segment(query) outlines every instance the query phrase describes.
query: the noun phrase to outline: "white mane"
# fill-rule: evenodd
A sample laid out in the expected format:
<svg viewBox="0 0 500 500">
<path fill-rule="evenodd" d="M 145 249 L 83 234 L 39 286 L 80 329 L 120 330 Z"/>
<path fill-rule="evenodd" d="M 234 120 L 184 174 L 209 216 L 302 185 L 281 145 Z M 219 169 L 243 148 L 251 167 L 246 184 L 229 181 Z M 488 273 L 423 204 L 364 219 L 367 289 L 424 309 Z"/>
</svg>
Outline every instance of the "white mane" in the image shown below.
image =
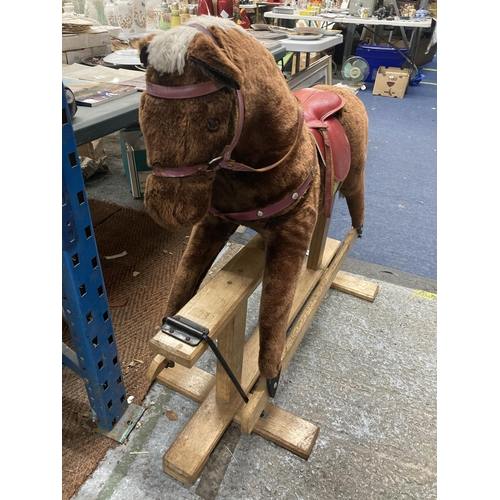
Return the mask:
<svg viewBox="0 0 500 500">
<path fill-rule="evenodd" d="M 241 27 L 232 21 L 212 16 L 204 16 L 191 17 L 183 26 L 175 27 L 161 34 L 156 36 L 152 39 L 148 48 L 148 62 L 161 74 L 177 72 L 182 75 L 184 69 L 187 50 L 189 45 L 195 36 L 199 31 L 195 28 L 189 26 L 192 24 L 199 24 L 205 26 L 216 26 L 222 29 L 238 29 L 247 34 Z"/>
</svg>

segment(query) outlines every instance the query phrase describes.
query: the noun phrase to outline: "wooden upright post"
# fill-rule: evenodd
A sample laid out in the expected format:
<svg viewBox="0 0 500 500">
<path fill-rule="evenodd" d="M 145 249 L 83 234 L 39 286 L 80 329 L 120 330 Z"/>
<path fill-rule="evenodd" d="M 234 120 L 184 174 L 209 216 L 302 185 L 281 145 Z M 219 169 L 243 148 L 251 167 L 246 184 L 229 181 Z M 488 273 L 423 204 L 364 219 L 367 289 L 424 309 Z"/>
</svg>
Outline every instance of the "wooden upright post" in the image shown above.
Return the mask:
<svg viewBox="0 0 500 500">
<path fill-rule="evenodd" d="M 237 380 L 241 384 L 242 369 L 244 349 L 245 342 L 244 342 L 246 326 L 247 301 L 243 301 L 235 312 L 234 316 L 218 336 L 218 349 L 228 364 Z M 218 360 L 217 359 L 216 380 L 216 398 L 229 403 L 238 390 L 233 383 Z"/>
<path fill-rule="evenodd" d="M 313 270 L 318 270 L 324 251 L 329 229 L 331 217 L 325 218 L 324 207 L 321 207 L 319 212 L 318 217 L 311 241 L 309 251 L 309 255 L 307 261 L 307 268 Z M 340 186 L 340 182 L 337 181 L 333 182 L 331 197 L 332 210 L 333 210 L 334 198 L 337 191 Z"/>
<path fill-rule="evenodd" d="M 313 270 L 318 270 L 324 250 L 329 228 L 330 218 L 325 218 L 323 211 L 322 209 L 318 215 L 318 219 L 314 230 L 309 249 L 309 253 L 307 261 L 307 268 Z"/>
</svg>

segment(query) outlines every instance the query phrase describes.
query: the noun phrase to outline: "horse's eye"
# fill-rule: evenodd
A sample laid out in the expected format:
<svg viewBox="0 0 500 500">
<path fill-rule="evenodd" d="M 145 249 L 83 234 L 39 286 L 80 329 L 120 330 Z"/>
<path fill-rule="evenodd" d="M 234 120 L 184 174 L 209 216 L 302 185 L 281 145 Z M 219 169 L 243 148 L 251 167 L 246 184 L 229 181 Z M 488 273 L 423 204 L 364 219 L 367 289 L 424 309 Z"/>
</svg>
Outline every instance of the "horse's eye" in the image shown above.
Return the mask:
<svg viewBox="0 0 500 500">
<path fill-rule="evenodd" d="M 208 123 L 208 129 L 211 131 L 216 131 L 219 127 L 219 120 L 215 119 L 209 119 L 207 125 Z"/>
</svg>

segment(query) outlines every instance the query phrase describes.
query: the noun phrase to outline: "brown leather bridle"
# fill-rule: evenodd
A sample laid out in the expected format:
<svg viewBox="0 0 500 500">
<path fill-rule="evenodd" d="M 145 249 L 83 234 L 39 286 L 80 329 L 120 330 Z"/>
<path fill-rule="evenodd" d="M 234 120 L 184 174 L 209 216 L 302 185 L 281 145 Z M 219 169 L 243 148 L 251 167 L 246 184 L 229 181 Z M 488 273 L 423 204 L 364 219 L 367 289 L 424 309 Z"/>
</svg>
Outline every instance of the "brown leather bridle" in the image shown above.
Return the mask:
<svg viewBox="0 0 500 500">
<path fill-rule="evenodd" d="M 232 153 L 239 141 L 244 123 L 244 101 L 242 92 L 238 89 L 236 93 L 238 104 L 238 122 L 233 139 L 223 150 L 220 155 L 205 163 L 182 167 L 169 168 L 153 167 L 153 175 L 158 177 L 179 178 L 190 176 L 200 172 L 215 172 L 221 169 L 243 172 L 252 172 L 257 173 L 266 172 L 276 167 L 286 160 L 294 149 L 300 137 L 303 126 L 304 118 L 302 106 L 298 105 L 298 123 L 296 136 L 294 142 L 285 156 L 273 164 L 259 169 L 255 169 L 231 159 Z M 296 191 L 273 205 L 245 212 L 222 213 L 209 206 L 210 213 L 228 221 L 250 221 L 269 217 L 281 211 L 297 201 L 307 189 L 313 178 L 315 165 L 317 160 L 316 155 L 310 172 L 306 179 Z M 162 99 L 189 99 L 207 95 L 218 91 L 223 88 L 225 84 L 207 81 L 201 83 L 183 86 L 164 86 L 146 82 L 146 93 L 151 96 Z M 216 43 L 212 35 L 204 26 L 197 24 L 188 25 L 206 34 Z"/>
</svg>

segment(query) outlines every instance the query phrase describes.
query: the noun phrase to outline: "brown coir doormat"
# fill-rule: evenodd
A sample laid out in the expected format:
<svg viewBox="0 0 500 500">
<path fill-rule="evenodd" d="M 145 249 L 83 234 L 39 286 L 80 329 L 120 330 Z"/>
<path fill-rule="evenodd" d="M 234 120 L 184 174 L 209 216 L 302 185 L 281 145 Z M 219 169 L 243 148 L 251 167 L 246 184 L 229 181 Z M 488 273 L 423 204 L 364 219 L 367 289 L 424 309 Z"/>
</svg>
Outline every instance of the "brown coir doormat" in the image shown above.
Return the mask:
<svg viewBox="0 0 500 500">
<path fill-rule="evenodd" d="M 171 233 L 158 226 L 147 213 L 96 200 L 89 200 L 95 235 L 119 354 L 123 373 L 127 396 L 134 396 L 134 403 L 141 405 L 150 385 L 144 376 L 154 355 L 148 348 L 149 341 L 159 329 L 173 275 L 187 243 L 189 232 Z M 63 366 L 62 373 L 62 500 L 71 498 L 104 457 L 107 450 L 120 445 L 108 438 L 94 433 L 86 427 L 90 408 L 83 381 L 69 369 Z M 63 320 L 63 342 L 72 347 L 69 331 Z M 110 260 L 104 257 L 120 254 L 126 250 L 126 256 Z"/>
</svg>

